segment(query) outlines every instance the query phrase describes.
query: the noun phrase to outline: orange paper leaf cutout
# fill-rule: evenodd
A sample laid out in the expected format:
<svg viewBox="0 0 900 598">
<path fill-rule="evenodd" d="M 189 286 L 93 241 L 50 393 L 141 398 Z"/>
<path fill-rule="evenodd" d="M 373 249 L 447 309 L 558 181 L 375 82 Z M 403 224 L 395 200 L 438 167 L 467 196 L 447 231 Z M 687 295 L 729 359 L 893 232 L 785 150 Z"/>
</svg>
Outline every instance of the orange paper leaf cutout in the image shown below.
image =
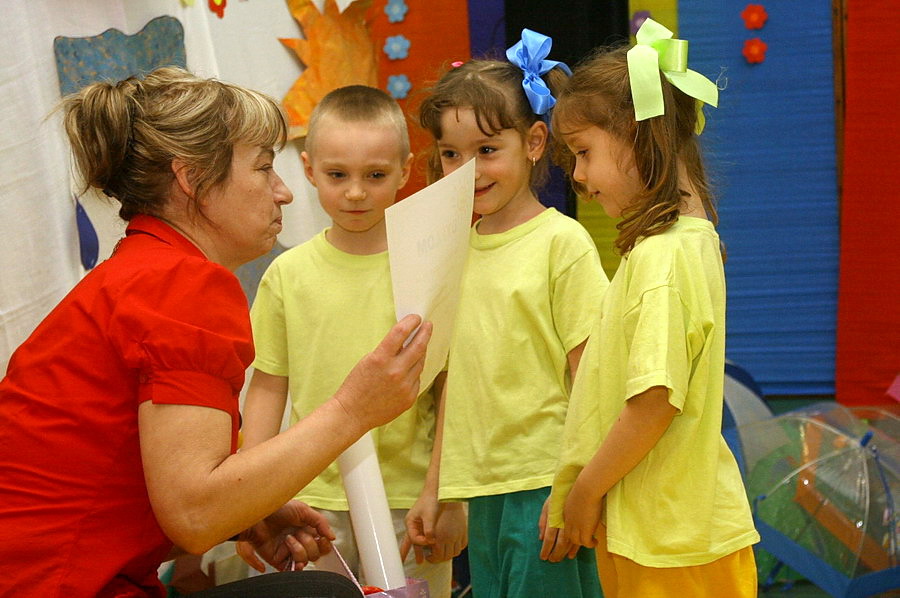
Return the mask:
<svg viewBox="0 0 900 598">
<path fill-rule="evenodd" d="M 325 0 L 324 11 L 320 13 L 312 0 L 287 0 L 288 8 L 301 27 L 306 39 L 279 39 L 285 46 L 295 51 L 306 68 L 285 96 L 283 103 L 288 116 L 290 128 L 289 138 L 294 139 L 306 135 L 309 118 L 314 107 L 329 91 L 348 85 L 357 84 L 378 87 L 376 50 L 365 17 L 372 0 L 356 0 L 340 13 L 334 0 Z"/>
</svg>

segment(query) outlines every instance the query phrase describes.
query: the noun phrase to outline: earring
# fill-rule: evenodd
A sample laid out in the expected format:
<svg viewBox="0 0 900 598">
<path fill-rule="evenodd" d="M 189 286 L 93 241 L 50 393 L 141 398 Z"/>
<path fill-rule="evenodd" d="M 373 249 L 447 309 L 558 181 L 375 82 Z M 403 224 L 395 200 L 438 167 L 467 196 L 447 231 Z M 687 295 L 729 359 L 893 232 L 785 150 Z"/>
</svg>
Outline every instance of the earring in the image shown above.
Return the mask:
<svg viewBox="0 0 900 598">
<path fill-rule="evenodd" d="M 532 166 L 534 167 L 536 165 L 536 161 L 538 159 L 534 156 L 531 157 Z"/>
</svg>

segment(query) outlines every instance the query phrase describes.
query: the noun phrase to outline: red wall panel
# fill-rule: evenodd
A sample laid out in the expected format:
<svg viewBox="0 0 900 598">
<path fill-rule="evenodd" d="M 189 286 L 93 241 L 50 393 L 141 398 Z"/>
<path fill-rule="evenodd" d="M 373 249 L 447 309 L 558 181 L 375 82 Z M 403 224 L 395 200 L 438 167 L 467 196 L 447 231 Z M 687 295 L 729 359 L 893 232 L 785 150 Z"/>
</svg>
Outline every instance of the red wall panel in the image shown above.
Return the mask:
<svg viewBox="0 0 900 598">
<path fill-rule="evenodd" d="M 890 48 L 889 40 L 900 30 L 900 11 L 896 10 L 895 0 L 848 0 L 845 57 L 846 100 L 842 205 L 841 210 L 841 245 L 836 368 L 836 397 L 839 402 L 850 405 L 883 403 L 889 401 L 884 393 L 900 370 L 900 121 L 896 112 L 900 105 L 900 62 Z"/>
</svg>

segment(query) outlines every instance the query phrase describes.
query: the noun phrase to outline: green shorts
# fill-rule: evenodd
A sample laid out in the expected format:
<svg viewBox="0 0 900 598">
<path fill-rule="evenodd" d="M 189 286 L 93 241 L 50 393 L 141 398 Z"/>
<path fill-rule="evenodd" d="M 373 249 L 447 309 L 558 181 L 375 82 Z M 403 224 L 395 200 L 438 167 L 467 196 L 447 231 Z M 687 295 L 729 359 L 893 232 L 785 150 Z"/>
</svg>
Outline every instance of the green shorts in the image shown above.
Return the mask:
<svg viewBox="0 0 900 598">
<path fill-rule="evenodd" d="M 468 549 L 473 598 L 531 598 L 549 596 L 572 598 L 595 598 L 602 597 L 597 571 L 594 549 L 581 548 L 575 558 L 553 563 L 539 559 L 542 543 L 539 537 L 539 518 L 544 503 L 550 492 L 550 487 L 539 489 L 471 499 L 469 503 L 469 544 Z"/>
</svg>

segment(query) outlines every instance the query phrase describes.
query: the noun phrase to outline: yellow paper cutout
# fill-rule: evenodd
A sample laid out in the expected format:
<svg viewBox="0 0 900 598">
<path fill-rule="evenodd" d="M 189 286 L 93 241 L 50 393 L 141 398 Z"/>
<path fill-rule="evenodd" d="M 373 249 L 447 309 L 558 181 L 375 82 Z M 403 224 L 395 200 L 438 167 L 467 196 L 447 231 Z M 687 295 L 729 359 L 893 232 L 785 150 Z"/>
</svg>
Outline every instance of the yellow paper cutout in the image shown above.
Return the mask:
<svg viewBox="0 0 900 598">
<path fill-rule="evenodd" d="M 294 50 L 306 68 L 288 92 L 283 101 L 290 125 L 289 137 L 293 139 L 305 136 L 310 115 L 315 106 L 328 92 L 343 86 L 355 84 L 377 87 L 377 61 L 375 49 L 365 16 L 373 0 L 355 0 L 341 14 L 334 0 L 326 0 L 321 13 L 311 0 L 287 0 L 289 10 L 301 26 L 306 39 L 279 39 L 285 46 Z"/>
</svg>

